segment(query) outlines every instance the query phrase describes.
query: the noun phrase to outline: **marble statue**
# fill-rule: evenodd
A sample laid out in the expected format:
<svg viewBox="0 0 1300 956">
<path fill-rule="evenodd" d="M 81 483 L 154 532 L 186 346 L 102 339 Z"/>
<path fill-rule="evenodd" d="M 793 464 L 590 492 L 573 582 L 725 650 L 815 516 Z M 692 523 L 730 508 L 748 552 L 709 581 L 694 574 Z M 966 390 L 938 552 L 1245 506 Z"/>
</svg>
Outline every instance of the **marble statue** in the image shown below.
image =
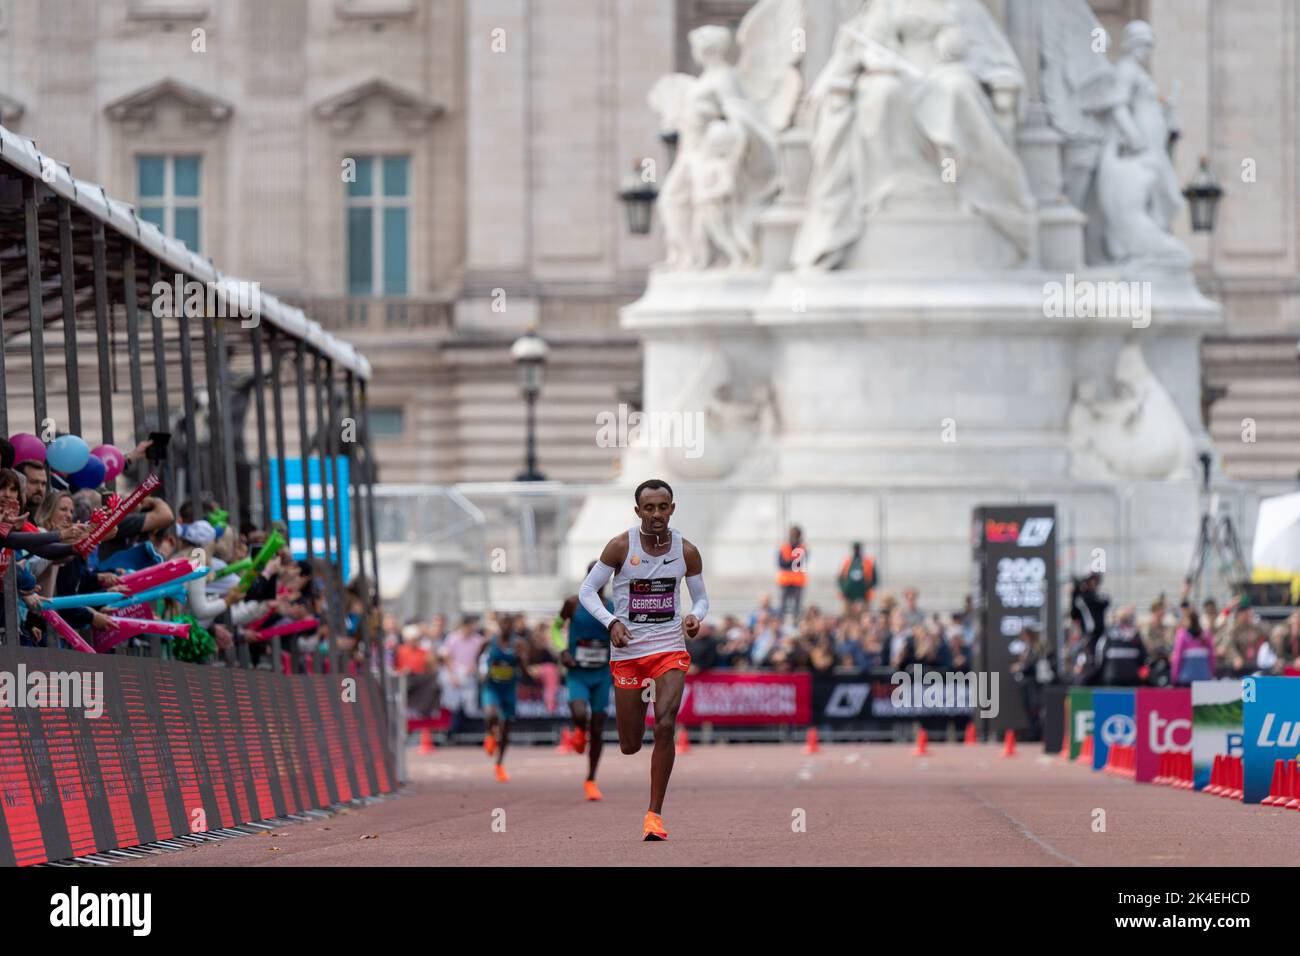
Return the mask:
<svg viewBox="0 0 1300 956">
<path fill-rule="evenodd" d="M 647 99 L 660 118 L 661 129 L 678 134 L 677 156 L 659 191 L 658 208 L 665 239 L 667 270 L 748 269 L 758 265 L 755 217 L 780 189 L 776 134 L 790 125 L 803 85 L 798 69 L 805 11 L 803 0 L 760 0 L 744 17 L 735 36 L 740 53 L 734 67 L 728 60 L 733 38 L 724 26 L 702 26 L 688 35 L 693 58 L 702 70 L 698 77 L 674 73 L 659 79 Z"/>
<path fill-rule="evenodd" d="M 1168 392 L 1147 365 L 1138 343 L 1130 342 L 1121 349 L 1115 368 L 1114 398 L 1098 398 L 1096 382 L 1081 381 L 1068 416 L 1067 433 L 1072 455 L 1072 474 L 1079 479 L 1106 480 L 1122 479 L 1143 480 L 1184 479 L 1192 475 L 1196 448 L 1188 426 Z"/>
<path fill-rule="evenodd" d="M 1183 209 L 1184 199 L 1167 149 L 1171 141 L 1172 113 L 1148 71 L 1155 34 L 1145 21 L 1132 21 L 1125 27 L 1121 55 L 1114 69 L 1118 106 L 1110 112 L 1113 118 L 1123 117 L 1103 147 L 1097 171 L 1097 198 L 1104 221 L 1105 250 L 1113 261 L 1131 269 L 1188 269 L 1193 259 L 1186 246 L 1171 234 L 1172 221 Z"/>
<path fill-rule="evenodd" d="M 1148 23 L 1133 20 L 1125 29 L 1121 56 L 1113 65 L 1105 54 L 1109 39 L 1086 0 L 1042 0 L 1040 48 L 1041 52 L 1040 89 L 1051 123 L 1064 137 L 1064 188 L 1070 203 L 1090 217 L 1086 231 L 1087 260 L 1092 263 L 1116 262 L 1129 268 L 1187 269 L 1193 260 L 1185 246 L 1169 234 L 1171 222 L 1184 203 L 1167 150 L 1175 127 L 1172 105 L 1159 92 L 1147 69 L 1155 37 Z"/>
<path fill-rule="evenodd" d="M 1025 78 L 1011 45 L 979 0 L 870 0 L 862 12 L 839 28 L 830 58 L 809 92 L 812 132 L 808 208 L 794 243 L 792 265 L 800 269 L 833 269 L 840 265 L 870 219 L 891 196 L 933 196 L 950 188 L 942 178 L 945 162 L 951 159 L 959 201 L 1004 234 L 1025 257 L 1034 246 L 1036 207 L 1022 165 L 1004 137 L 1009 124 L 996 110 L 1012 111 Z"/>
</svg>

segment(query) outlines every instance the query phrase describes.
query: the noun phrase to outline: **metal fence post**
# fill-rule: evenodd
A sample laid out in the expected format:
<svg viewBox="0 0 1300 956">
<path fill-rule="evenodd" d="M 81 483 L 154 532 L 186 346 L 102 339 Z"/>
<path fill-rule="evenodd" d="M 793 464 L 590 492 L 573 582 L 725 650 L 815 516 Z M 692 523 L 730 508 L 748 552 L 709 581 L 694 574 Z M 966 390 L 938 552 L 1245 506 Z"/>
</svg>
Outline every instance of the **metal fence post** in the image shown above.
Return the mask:
<svg viewBox="0 0 1300 956">
<path fill-rule="evenodd" d="M 34 417 L 36 434 L 41 436 L 47 415 L 45 368 L 43 295 L 41 289 L 41 280 L 38 218 L 35 180 L 25 176 L 22 185 L 25 251 Z"/>
<path fill-rule="evenodd" d="M 189 314 L 186 303 L 182 300 L 177 311 L 178 330 L 181 361 L 181 370 L 186 439 L 186 481 L 192 515 L 196 515 L 200 507 L 203 481 L 196 415 L 195 388 L 193 372 L 193 349 Z M 177 504 L 179 510 L 179 494 Z"/>
<path fill-rule="evenodd" d="M 108 318 L 109 299 L 108 294 L 106 259 L 106 237 L 104 223 L 96 219 L 92 224 L 92 252 L 95 319 L 102 443 L 115 444 L 113 421 L 112 379 L 110 350 L 111 346 Z"/>
<path fill-rule="evenodd" d="M 58 202 L 60 276 L 63 325 L 65 371 L 67 385 L 67 407 L 70 432 L 83 437 L 81 412 L 76 319 L 74 259 L 71 212 L 71 203 L 61 197 Z"/>
<path fill-rule="evenodd" d="M 122 263 L 123 277 L 123 294 L 128 340 L 128 362 L 133 420 L 133 445 L 146 437 L 148 433 L 144 405 L 137 294 L 135 255 L 135 245 L 129 242 L 124 244 Z M 146 461 L 142 460 L 135 465 L 135 477 L 137 484 L 142 481 L 148 466 Z"/>
</svg>

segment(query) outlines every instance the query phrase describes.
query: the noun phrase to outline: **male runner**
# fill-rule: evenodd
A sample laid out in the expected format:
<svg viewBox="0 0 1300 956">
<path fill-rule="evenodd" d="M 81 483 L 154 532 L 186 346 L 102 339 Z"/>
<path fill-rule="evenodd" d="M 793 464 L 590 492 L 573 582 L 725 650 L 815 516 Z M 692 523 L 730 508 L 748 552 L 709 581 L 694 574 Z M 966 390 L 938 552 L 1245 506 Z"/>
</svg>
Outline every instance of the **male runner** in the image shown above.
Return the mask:
<svg viewBox="0 0 1300 956">
<path fill-rule="evenodd" d="M 588 762 L 588 775 L 584 784 L 586 800 L 599 801 L 602 796 L 595 782 L 596 772 L 602 749 L 605 712 L 609 702 L 612 678 L 609 668 L 610 658 L 610 638 L 608 630 L 581 605 L 578 595 L 566 599 L 559 615 L 560 620 L 568 622 L 567 645 L 560 658 L 567 670 L 566 689 L 575 728 L 573 739 L 574 750 L 580 754 L 584 752 L 589 728 L 591 745 Z M 613 611 L 613 604 L 602 597 L 602 604 L 607 611 Z M 589 574 L 596 562 L 592 562 L 587 569 Z"/>
<path fill-rule="evenodd" d="M 510 726 L 516 711 L 518 668 L 526 662 L 527 649 L 523 641 L 515 636 L 507 623 L 483 647 L 479 654 L 486 656 L 486 669 L 481 695 L 485 721 L 484 748 L 488 755 L 495 757 L 495 776 L 501 782 L 509 782 L 503 763 Z"/>
<path fill-rule="evenodd" d="M 682 700 L 685 674 L 691 664 L 684 639 L 696 636 L 709 605 L 702 575 L 702 561 L 698 550 L 667 525 L 675 509 L 671 487 L 663 480 L 651 479 L 639 484 L 634 494 L 639 525 L 610 540 L 579 590 L 581 605 L 609 629 L 617 722 L 622 753 L 635 754 L 642 746 L 647 702 L 655 702 L 649 807 L 643 822 L 643 840 L 663 840 L 668 837 L 660 814 L 674 760 L 675 719 Z M 693 604 L 690 613 L 682 618 L 677 601 L 681 579 L 685 577 Z M 613 576 L 615 608 L 613 614 L 603 606 L 598 593 Z M 653 690 L 643 697 L 643 686 Z"/>
</svg>

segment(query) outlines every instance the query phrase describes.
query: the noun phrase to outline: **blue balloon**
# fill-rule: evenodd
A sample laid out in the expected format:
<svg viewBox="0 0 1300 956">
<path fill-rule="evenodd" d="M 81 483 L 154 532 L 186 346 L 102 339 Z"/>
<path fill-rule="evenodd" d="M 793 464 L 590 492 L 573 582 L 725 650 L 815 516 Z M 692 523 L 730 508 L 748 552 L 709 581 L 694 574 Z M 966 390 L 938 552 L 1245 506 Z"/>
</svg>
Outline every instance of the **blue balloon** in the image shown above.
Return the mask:
<svg viewBox="0 0 1300 956">
<path fill-rule="evenodd" d="M 64 474 L 70 474 L 78 471 L 85 466 L 90 455 L 90 447 L 77 435 L 64 435 L 55 439 L 47 448 L 46 460 L 52 469 Z"/>
<path fill-rule="evenodd" d="M 92 455 L 88 457 L 84 466 L 76 472 L 68 476 L 68 480 L 76 489 L 94 489 L 99 487 L 105 480 L 107 468 L 104 462 Z"/>
</svg>

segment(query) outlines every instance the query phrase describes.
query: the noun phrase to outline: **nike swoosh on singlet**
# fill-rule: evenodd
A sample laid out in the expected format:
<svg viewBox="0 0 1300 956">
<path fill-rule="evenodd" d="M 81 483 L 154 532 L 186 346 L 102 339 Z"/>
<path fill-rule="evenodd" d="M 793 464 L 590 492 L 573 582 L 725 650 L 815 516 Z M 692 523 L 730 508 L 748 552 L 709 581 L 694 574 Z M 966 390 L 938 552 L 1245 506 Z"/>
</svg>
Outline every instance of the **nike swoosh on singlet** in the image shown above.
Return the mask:
<svg viewBox="0 0 1300 956">
<path fill-rule="evenodd" d="M 663 564 L 671 563 L 676 559 L 668 559 L 663 562 Z"/>
</svg>

